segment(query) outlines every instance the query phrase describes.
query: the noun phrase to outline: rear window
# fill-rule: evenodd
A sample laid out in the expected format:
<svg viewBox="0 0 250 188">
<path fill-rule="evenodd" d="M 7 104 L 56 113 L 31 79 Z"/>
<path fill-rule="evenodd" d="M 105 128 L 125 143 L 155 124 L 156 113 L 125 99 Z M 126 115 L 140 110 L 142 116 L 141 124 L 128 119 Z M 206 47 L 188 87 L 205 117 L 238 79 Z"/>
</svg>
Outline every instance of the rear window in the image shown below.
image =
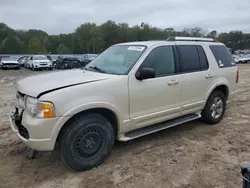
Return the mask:
<svg viewBox="0 0 250 188">
<path fill-rule="evenodd" d="M 225 46 L 221 45 L 211 45 L 209 46 L 216 60 L 218 65 L 220 68 L 224 68 L 229 67 L 236 66 L 236 65 L 231 53 L 230 52 Z"/>
</svg>

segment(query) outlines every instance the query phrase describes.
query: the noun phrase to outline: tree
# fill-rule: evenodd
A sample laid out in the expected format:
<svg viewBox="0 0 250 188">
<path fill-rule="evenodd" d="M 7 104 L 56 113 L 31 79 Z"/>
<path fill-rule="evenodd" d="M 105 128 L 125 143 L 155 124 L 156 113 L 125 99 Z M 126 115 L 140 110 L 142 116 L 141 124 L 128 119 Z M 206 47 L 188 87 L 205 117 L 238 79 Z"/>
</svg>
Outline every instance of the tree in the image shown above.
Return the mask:
<svg viewBox="0 0 250 188">
<path fill-rule="evenodd" d="M 57 49 L 57 53 L 60 54 L 70 54 L 73 52 L 64 44 L 60 44 Z"/>
<path fill-rule="evenodd" d="M 46 54 L 47 52 L 44 46 L 39 39 L 39 38 L 36 37 L 32 37 L 29 41 L 28 45 L 28 49 L 29 53 L 36 54 Z"/>
<path fill-rule="evenodd" d="M 23 50 L 23 46 L 19 38 L 15 36 L 11 36 L 7 37 L 2 41 L 1 46 L 1 51 L 2 53 L 17 54 L 21 53 Z"/>
<path fill-rule="evenodd" d="M 210 32 L 199 27 L 189 28 L 185 28 L 180 31 L 178 31 L 172 28 L 162 28 L 154 27 L 147 23 L 144 22 L 130 27 L 128 23 L 117 23 L 109 19 L 108 21 L 100 25 L 88 22 L 83 24 L 76 28 L 75 32 L 66 34 L 53 35 L 49 35 L 44 31 L 35 29 L 25 30 L 16 30 L 12 29 L 3 23 L 0 23 L 0 53 L 45 53 L 49 52 L 54 53 L 61 53 L 65 52 L 70 53 L 99 53 L 114 44 L 123 42 L 149 40 L 165 40 L 171 36 L 207 37 L 215 38 L 233 50 L 250 48 L 250 33 L 244 33 L 241 31 L 234 31 L 219 33 L 215 30 L 210 31 Z"/>
</svg>

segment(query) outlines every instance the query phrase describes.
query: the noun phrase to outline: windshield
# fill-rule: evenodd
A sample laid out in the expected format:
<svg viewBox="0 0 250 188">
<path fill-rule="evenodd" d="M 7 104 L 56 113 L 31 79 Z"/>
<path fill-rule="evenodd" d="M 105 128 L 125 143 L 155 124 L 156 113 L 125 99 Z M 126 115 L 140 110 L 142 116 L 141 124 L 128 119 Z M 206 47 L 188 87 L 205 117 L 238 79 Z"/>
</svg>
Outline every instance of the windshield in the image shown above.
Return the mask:
<svg viewBox="0 0 250 188">
<path fill-rule="evenodd" d="M 91 70 L 99 72 L 101 72 L 109 74 L 116 74 L 121 75 L 128 74 L 128 73 L 136 62 L 146 49 L 146 46 L 142 46 L 136 45 L 132 46 L 126 45 L 115 45 L 117 46 L 112 46 L 106 50 L 98 56 L 90 63 L 86 66 L 86 70 Z"/>
<path fill-rule="evenodd" d="M 16 61 L 17 59 L 17 57 L 2 57 L 2 61 Z"/>
<path fill-rule="evenodd" d="M 37 56 L 32 57 L 35 59 L 33 60 L 47 60 L 49 59 L 45 56 L 41 55 Z"/>
</svg>

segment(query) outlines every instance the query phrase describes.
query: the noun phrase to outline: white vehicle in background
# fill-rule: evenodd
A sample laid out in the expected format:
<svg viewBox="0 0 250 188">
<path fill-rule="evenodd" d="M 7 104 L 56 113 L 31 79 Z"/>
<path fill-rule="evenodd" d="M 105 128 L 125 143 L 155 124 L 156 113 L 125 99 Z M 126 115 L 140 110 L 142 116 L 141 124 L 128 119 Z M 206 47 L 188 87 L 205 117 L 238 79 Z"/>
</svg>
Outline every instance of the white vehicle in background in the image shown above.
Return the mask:
<svg viewBox="0 0 250 188">
<path fill-rule="evenodd" d="M 26 68 L 29 68 L 33 70 L 40 69 L 45 69 L 52 70 L 52 62 L 44 55 L 33 55 L 35 56 L 30 56 L 29 60 L 28 61 L 26 66 L 28 67 Z"/>
<path fill-rule="evenodd" d="M 20 69 L 20 65 L 19 62 L 18 62 L 16 57 L 12 56 L 2 56 L 4 57 L 0 57 L 0 68 L 3 69 Z"/>
<path fill-rule="evenodd" d="M 246 54 L 248 55 L 234 55 L 233 57 L 234 59 L 237 64 L 245 64 L 250 63 L 250 54 Z"/>
</svg>

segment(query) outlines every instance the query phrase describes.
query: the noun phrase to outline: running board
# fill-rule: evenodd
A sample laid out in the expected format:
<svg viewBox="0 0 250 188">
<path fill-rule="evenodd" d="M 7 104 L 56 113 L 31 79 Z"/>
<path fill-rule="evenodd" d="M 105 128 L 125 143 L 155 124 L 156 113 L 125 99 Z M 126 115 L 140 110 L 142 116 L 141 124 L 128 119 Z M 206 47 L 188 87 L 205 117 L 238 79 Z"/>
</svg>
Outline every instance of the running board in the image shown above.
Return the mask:
<svg viewBox="0 0 250 188">
<path fill-rule="evenodd" d="M 202 116 L 199 114 L 190 114 L 184 116 L 160 123 L 145 127 L 135 130 L 129 132 L 124 134 L 119 135 L 118 140 L 123 141 L 127 141 L 143 136 L 156 132 L 172 127 L 180 124 L 185 123 L 199 118 Z"/>
</svg>

